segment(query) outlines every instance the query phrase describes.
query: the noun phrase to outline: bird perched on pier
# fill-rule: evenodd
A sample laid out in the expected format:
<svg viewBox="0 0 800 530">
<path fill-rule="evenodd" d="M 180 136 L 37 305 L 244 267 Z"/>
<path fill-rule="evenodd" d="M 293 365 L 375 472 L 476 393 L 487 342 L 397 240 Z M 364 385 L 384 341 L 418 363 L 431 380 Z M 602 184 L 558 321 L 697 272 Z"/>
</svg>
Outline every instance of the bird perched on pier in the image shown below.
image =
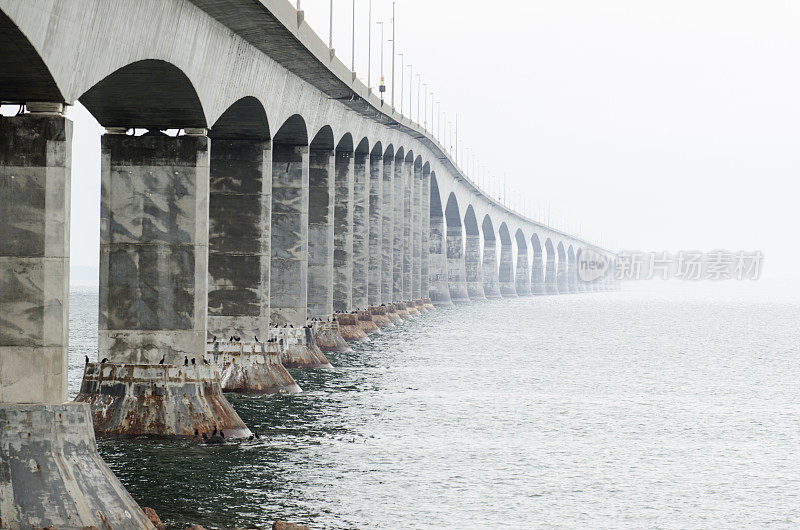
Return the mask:
<svg viewBox="0 0 800 530">
<path fill-rule="evenodd" d="M 234 338 L 232 335 L 229 340 L 229 342 L 234 342 Z"/>
<path fill-rule="evenodd" d="M 87 364 L 88 366 L 89 361 L 89 357 L 85 355 L 85 364 Z"/>
<path fill-rule="evenodd" d="M 212 337 L 212 342 L 215 343 L 217 342 L 217 338 L 214 334 Z"/>
<path fill-rule="evenodd" d="M 256 344 L 257 343 L 259 343 L 260 342 L 257 336 L 254 336 Z"/>
<path fill-rule="evenodd" d="M 185 359 L 184 366 L 188 366 L 189 363 L 188 356 L 185 356 Z"/>
<path fill-rule="evenodd" d="M 215 425 L 212 432 L 212 436 L 215 436 L 216 435 L 218 431 L 216 426 Z"/>
<path fill-rule="evenodd" d="M 198 429 L 195 429 L 194 432 L 194 436 L 199 436 L 199 434 Z"/>
<path fill-rule="evenodd" d="M 163 365 L 165 361 L 165 354 L 161 359 L 158 364 L 161 365 Z"/>
<path fill-rule="evenodd" d="M 203 364 L 208 365 L 209 363 L 204 357 L 203 362 Z"/>
<path fill-rule="evenodd" d="M 202 434 L 202 438 L 207 441 L 208 439 L 208 438 L 205 432 L 203 433 Z"/>
<path fill-rule="evenodd" d="M 219 431 L 220 437 L 224 439 L 225 435 L 224 437 L 224 433 L 223 430 L 221 430 Z"/>
<path fill-rule="evenodd" d="M 191 363 L 193 366 L 197 364 L 196 363 L 195 358 L 192 358 L 191 361 Z"/>
<path fill-rule="evenodd" d="M 104 358 L 101 360 L 101 364 L 105 364 L 108 360 L 108 358 Z"/>
<path fill-rule="evenodd" d="M 286 322 L 283 327 L 283 328 L 287 328 L 288 326 L 288 325 Z"/>
</svg>

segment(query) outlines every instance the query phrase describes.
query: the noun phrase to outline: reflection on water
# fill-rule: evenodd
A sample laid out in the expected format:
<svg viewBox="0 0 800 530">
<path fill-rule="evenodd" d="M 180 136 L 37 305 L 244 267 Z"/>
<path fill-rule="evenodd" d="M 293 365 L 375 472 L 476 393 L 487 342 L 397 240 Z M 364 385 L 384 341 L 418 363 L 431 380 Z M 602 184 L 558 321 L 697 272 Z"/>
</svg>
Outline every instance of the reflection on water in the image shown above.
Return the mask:
<svg viewBox="0 0 800 530">
<path fill-rule="evenodd" d="M 219 446 L 154 443 L 150 441 L 99 441 L 103 457 L 141 505 L 154 507 L 164 520 L 178 529 L 193 521 L 209 527 L 267 526 L 276 518 L 306 522 L 314 528 L 472 528 L 486 525 L 513 528 L 559 525 L 569 527 L 736 527 L 762 525 L 795 526 L 800 522 L 800 461 L 795 457 L 800 437 L 800 331 L 800 299 L 768 299 L 755 294 L 723 295 L 615 293 L 496 301 L 433 312 L 402 324 L 347 353 L 330 355 L 336 369 L 292 372 L 305 392 L 294 396 L 233 396 L 229 398 L 246 423 L 262 435 L 261 441 Z M 96 357 L 96 291 L 74 291 L 71 304 L 71 392 L 77 393 L 84 354 Z"/>
</svg>

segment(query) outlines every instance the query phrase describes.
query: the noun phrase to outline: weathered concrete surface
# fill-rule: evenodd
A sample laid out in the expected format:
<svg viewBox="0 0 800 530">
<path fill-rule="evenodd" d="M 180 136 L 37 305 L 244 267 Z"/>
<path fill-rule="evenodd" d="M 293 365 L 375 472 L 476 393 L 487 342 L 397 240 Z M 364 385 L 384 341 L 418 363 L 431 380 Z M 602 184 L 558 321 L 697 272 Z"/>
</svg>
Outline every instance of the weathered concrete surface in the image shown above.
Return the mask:
<svg viewBox="0 0 800 530">
<path fill-rule="evenodd" d="M 369 308 L 369 312 L 371 313 L 373 322 L 380 328 L 385 327 L 390 327 L 394 326 L 394 325 L 391 319 L 388 315 L 388 308 L 385 306 L 373 306 Z"/>
<path fill-rule="evenodd" d="M 273 143 L 272 184 L 272 214 L 270 292 L 270 321 L 272 325 L 282 325 L 289 323 L 299 327 L 305 324 L 307 315 L 308 218 L 309 151 L 307 147 L 285 144 Z"/>
<path fill-rule="evenodd" d="M 300 387 L 280 362 L 280 354 L 278 344 L 271 342 L 267 343 L 217 342 L 209 345 L 206 358 L 216 366 L 220 374 L 220 382 L 223 392 L 254 394 L 288 394 L 302 392 Z"/>
<path fill-rule="evenodd" d="M 267 337 L 269 328 L 269 301 L 272 155 L 270 142 L 261 140 L 213 138 L 210 161 L 208 319 L 208 335 L 222 338 L 234 335 L 252 339 L 258 336 Z"/>
<path fill-rule="evenodd" d="M 482 259 L 480 245 L 480 233 L 467 233 L 465 244 L 465 269 L 467 289 L 469 298 L 473 301 L 486 299 L 482 274 Z"/>
<path fill-rule="evenodd" d="M 421 297 L 426 298 L 430 295 L 430 258 L 429 254 L 430 250 L 430 172 L 428 164 L 423 165 L 423 175 L 421 195 L 421 209 L 422 213 L 420 222 L 421 226 Z"/>
<path fill-rule="evenodd" d="M 393 153 L 383 157 L 382 184 L 382 205 L 381 274 L 381 303 L 387 304 L 392 302 L 394 298 L 394 224 L 394 181 L 395 163 Z"/>
<path fill-rule="evenodd" d="M 379 332 L 379 327 L 374 321 L 371 312 L 368 310 L 360 310 L 356 312 L 358 325 L 364 332 L 368 334 L 373 333 Z"/>
<path fill-rule="evenodd" d="M 81 389 L 75 401 L 90 404 L 95 431 L 99 436 L 118 437 L 148 436 L 155 437 L 193 437 L 195 431 L 211 433 L 215 427 L 224 431 L 226 438 L 247 438 L 251 433 L 236 412 L 222 394 L 218 373 L 215 366 L 203 364 L 200 358 L 198 364 L 185 366 L 149 364 L 111 363 L 88 363 L 85 367 Z"/>
<path fill-rule="evenodd" d="M 438 212 L 431 212 L 430 217 L 429 242 L 429 266 L 430 270 L 429 293 L 434 305 L 439 306 L 453 305 L 448 285 L 448 273 L 447 248 L 445 243 L 444 222 L 444 218 L 440 211 Z"/>
<path fill-rule="evenodd" d="M 511 242 L 501 241 L 501 247 L 499 273 L 499 279 L 500 293 L 502 297 L 517 297 L 514 273 L 513 256 L 513 252 Z"/>
<path fill-rule="evenodd" d="M 387 310 L 386 314 L 390 321 L 394 324 L 403 320 L 398 311 L 398 308 L 395 303 L 390 303 L 386 304 Z"/>
<path fill-rule="evenodd" d="M 0 117 L 0 402 L 9 403 L 31 402 L 60 403 L 66 400 L 67 382 L 70 175 L 72 123 L 61 116 L 40 116 L 25 115 L 17 117 Z"/>
<path fill-rule="evenodd" d="M 569 288 L 568 283 L 569 281 L 567 269 L 567 263 L 566 256 L 562 254 L 562 249 L 559 249 L 559 253 L 557 267 L 556 280 L 559 294 L 565 294 L 569 293 Z"/>
<path fill-rule="evenodd" d="M 318 348 L 309 346 L 313 343 L 315 347 L 316 344 L 311 327 L 303 327 L 299 328 L 272 328 L 270 337 L 278 344 L 281 357 L 281 364 L 287 368 L 328 368 L 332 365 Z"/>
<path fill-rule="evenodd" d="M 322 352 L 345 351 L 349 351 L 350 349 L 347 343 L 341 335 L 338 322 L 328 320 L 326 321 L 316 321 L 312 322 L 312 335 L 316 344 Z"/>
<path fill-rule="evenodd" d="M 403 302 L 396 302 L 392 304 L 397 314 L 400 319 L 405 319 L 412 318 L 410 314 L 405 303 Z"/>
<path fill-rule="evenodd" d="M 403 269 L 403 265 L 405 242 L 405 208 L 404 208 L 406 180 L 407 173 L 403 156 L 403 151 L 401 150 L 395 160 L 393 188 L 394 215 L 393 228 L 393 296 L 392 301 L 398 301 L 403 299 L 403 284 L 404 278 Z"/>
<path fill-rule="evenodd" d="M 447 260 L 448 286 L 452 302 L 457 303 L 470 303 L 467 287 L 465 262 L 463 247 L 462 225 L 448 224 L 446 242 Z"/>
<path fill-rule="evenodd" d="M 534 250 L 534 253 L 532 262 L 531 283 L 531 290 L 533 295 L 542 295 L 546 294 L 544 273 L 543 258 L 541 250 Z"/>
<path fill-rule="evenodd" d="M 499 277 L 496 247 L 496 239 L 492 236 L 491 240 L 487 238 L 484 240 L 483 263 L 483 282 L 485 295 L 487 299 L 500 299 L 501 297 L 499 286 Z"/>
<path fill-rule="evenodd" d="M 14 404 L 0 403 L 0 527 L 13 529 L 50 527 L 60 529 L 98 528 L 107 529 L 154 529 L 153 525 L 98 454 L 89 407 L 82 403 L 44 404 Z"/>
<path fill-rule="evenodd" d="M 413 205 L 414 165 L 413 157 L 410 152 L 403 165 L 404 171 L 403 200 L 403 212 L 402 221 L 403 225 L 402 250 L 402 300 L 409 300 L 412 298 L 413 286 L 413 233 L 412 229 L 413 221 Z"/>
<path fill-rule="evenodd" d="M 433 310 L 436 308 L 435 307 L 430 298 L 425 298 L 424 300 L 423 298 L 424 306 L 429 310 Z"/>
<path fill-rule="evenodd" d="M 412 240 L 411 257 L 411 269 L 412 279 L 411 298 L 414 300 L 421 298 L 422 280 L 422 192 L 423 185 L 422 178 L 422 166 L 421 159 L 418 159 L 413 166 L 412 190 L 411 205 L 411 236 Z"/>
<path fill-rule="evenodd" d="M 364 309 L 368 306 L 369 260 L 369 239 L 368 218 L 369 212 L 370 158 L 367 152 L 361 152 L 357 150 L 354 155 L 353 204 L 353 225 L 352 276 L 351 280 L 352 286 L 351 309 Z"/>
<path fill-rule="evenodd" d="M 359 326 L 358 315 L 354 313 L 341 313 L 336 315 L 336 320 L 339 325 L 339 329 L 342 336 L 347 342 L 369 340 L 369 339 L 365 331 Z"/>
<path fill-rule="evenodd" d="M 368 232 L 368 303 L 370 307 L 379 306 L 382 302 L 382 261 L 383 207 L 383 161 L 380 152 L 370 156 L 369 171 L 368 223 L 366 228 Z"/>
<path fill-rule="evenodd" d="M 208 256 L 209 140 L 204 136 L 185 136 L 104 134 L 101 139 L 101 231 L 100 236 L 99 355 L 121 363 L 140 364 L 155 364 L 165 355 L 167 364 L 182 364 L 185 355 L 195 356 L 204 351 L 206 339 Z"/>
<path fill-rule="evenodd" d="M 353 212 L 354 190 L 354 166 L 353 153 L 346 151 L 336 151 L 335 182 L 335 210 L 334 233 L 334 276 L 333 291 L 334 301 L 333 305 L 334 311 L 349 311 L 352 307 L 353 253 Z"/>
<path fill-rule="evenodd" d="M 527 249 L 522 251 L 518 251 L 516 272 L 515 274 L 516 278 L 515 283 L 517 296 L 531 296 L 530 271 L 527 252 Z"/>
<path fill-rule="evenodd" d="M 554 252 L 553 248 L 547 248 L 547 257 L 545 273 L 545 288 L 546 294 L 551 295 L 558 294 L 558 289 L 556 273 L 556 264 Z"/>
<path fill-rule="evenodd" d="M 333 149 L 311 149 L 309 157 L 309 215 L 308 238 L 308 316 L 320 318 L 330 315 L 333 311 L 334 239 L 334 173 L 335 169 Z"/>
</svg>

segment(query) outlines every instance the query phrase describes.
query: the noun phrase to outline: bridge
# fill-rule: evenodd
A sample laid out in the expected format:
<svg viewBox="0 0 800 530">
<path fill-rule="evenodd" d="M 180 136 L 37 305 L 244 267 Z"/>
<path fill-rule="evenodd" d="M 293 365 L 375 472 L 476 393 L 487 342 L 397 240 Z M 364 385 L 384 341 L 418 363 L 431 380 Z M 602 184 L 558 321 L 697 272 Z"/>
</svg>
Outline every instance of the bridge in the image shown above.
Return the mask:
<svg viewBox="0 0 800 530">
<path fill-rule="evenodd" d="M 300 390 L 284 368 L 328 366 L 325 354 L 384 326 L 434 307 L 510 297 L 614 290 L 613 252 L 513 212 L 479 189 L 431 134 L 380 100 L 337 58 L 286 0 L 0 0 L 0 103 L 24 105 L 20 114 L 0 119 L 0 526 L 151 528 L 150 523 L 96 453 L 95 435 L 192 437 L 219 427 L 231 439 L 251 434 L 221 392 L 226 391 L 278 392 Z M 78 401 L 67 403 L 69 256 L 72 125 L 64 111 L 78 100 L 102 124 L 99 341 L 97 362 L 87 363 Z M 578 279 L 578 255 L 589 250 L 613 266 L 592 282 Z"/>
</svg>

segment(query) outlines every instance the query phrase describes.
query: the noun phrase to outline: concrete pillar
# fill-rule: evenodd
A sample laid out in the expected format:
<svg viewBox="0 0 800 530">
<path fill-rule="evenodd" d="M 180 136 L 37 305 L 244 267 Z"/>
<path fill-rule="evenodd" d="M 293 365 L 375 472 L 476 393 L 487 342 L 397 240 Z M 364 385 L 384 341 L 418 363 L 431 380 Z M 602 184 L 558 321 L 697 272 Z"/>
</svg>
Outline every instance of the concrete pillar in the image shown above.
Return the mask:
<svg viewBox="0 0 800 530">
<path fill-rule="evenodd" d="M 467 289 L 463 235 L 462 231 L 463 227 L 459 224 L 447 225 L 447 235 L 446 239 L 447 259 L 448 284 L 451 300 L 455 303 L 470 303 Z"/>
<path fill-rule="evenodd" d="M 452 302 L 448 285 L 448 271 L 444 216 L 439 212 L 430 211 L 429 246 L 430 281 L 429 286 L 431 300 L 434 306 L 443 306 L 452 305 Z"/>
<path fill-rule="evenodd" d="M 369 171 L 369 179 L 368 222 L 367 229 L 369 234 L 368 247 L 368 306 L 379 306 L 382 302 L 381 292 L 382 288 L 382 268 L 383 198 L 382 194 L 383 190 L 383 164 L 382 157 L 380 153 L 370 156 Z"/>
<path fill-rule="evenodd" d="M 28 114 L 16 117 L 0 117 L 0 403 L 62 403 L 67 397 L 70 189 L 72 122 L 61 116 L 41 116 Z"/>
<path fill-rule="evenodd" d="M 334 290 L 334 302 L 333 306 L 335 311 L 350 311 L 352 307 L 353 249 L 353 212 L 354 190 L 354 164 L 353 153 L 348 151 L 336 151 L 336 159 L 334 242 Z"/>
<path fill-rule="evenodd" d="M 499 273 L 499 278 L 500 292 L 502 297 L 517 297 L 514 272 L 513 256 L 513 252 L 511 243 L 503 243 L 501 240 L 501 247 Z"/>
<path fill-rule="evenodd" d="M 272 187 L 271 275 L 270 280 L 270 302 L 271 324 L 279 326 L 289 323 L 297 327 L 305 325 L 307 313 L 308 222 L 309 188 L 309 150 L 307 146 L 299 146 L 284 144 L 273 144 Z"/>
<path fill-rule="evenodd" d="M 482 272 L 485 297 L 491 299 L 497 299 L 501 298 L 499 283 L 498 267 L 496 245 L 496 240 L 492 234 L 492 238 L 485 238 L 484 242 Z"/>
<path fill-rule="evenodd" d="M 76 400 L 91 405 L 96 433 L 107 437 L 146 435 L 166 437 L 191 437 L 195 429 L 208 433 L 215 426 L 224 430 L 229 438 L 247 437 L 250 432 L 222 394 L 215 367 L 201 364 L 206 352 L 210 170 L 209 139 L 204 135 L 167 136 L 159 132 L 142 135 L 106 134 L 101 139 L 102 158 L 99 350 L 99 357 L 110 361 L 85 365 L 81 390 Z M 184 367 L 190 359 L 196 359 L 196 365 Z"/>
<path fill-rule="evenodd" d="M 198 357 L 205 351 L 206 335 L 208 263 L 209 141 L 206 136 L 168 136 L 160 133 L 142 135 L 106 134 L 101 138 L 102 160 L 100 275 L 99 358 L 107 357 L 113 362 L 136 364 L 158 364 L 163 355 L 166 364 L 183 365 L 185 356 Z"/>
<path fill-rule="evenodd" d="M 578 281 L 576 263 L 574 257 L 568 260 L 567 272 L 568 276 L 568 293 L 578 293 Z"/>
<path fill-rule="evenodd" d="M 67 397 L 70 193 L 72 122 L 56 112 L 47 115 L 29 114 L 13 117 L 0 117 L 0 521 L 3 528 L 77 528 L 81 527 L 152 528 L 140 508 L 102 460 L 97 452 L 89 407 L 83 403 L 63 403 Z"/>
<path fill-rule="evenodd" d="M 382 176 L 382 224 L 381 247 L 381 303 L 387 304 L 392 302 L 394 298 L 394 198 L 394 184 L 395 162 L 394 158 L 392 154 L 383 157 Z"/>
<path fill-rule="evenodd" d="M 210 167 L 208 312 L 208 334 L 224 340 L 234 334 L 252 341 L 255 336 L 269 337 L 269 300 L 272 156 L 270 141 L 243 139 L 212 139 Z"/>
<path fill-rule="evenodd" d="M 393 199 L 394 203 L 393 240 L 393 301 L 403 301 L 403 267 L 405 224 L 404 218 L 405 212 L 404 206 L 405 202 L 405 182 L 406 178 L 405 163 L 403 157 L 396 157 L 394 170 Z"/>
<path fill-rule="evenodd" d="M 426 166 L 423 170 L 421 197 L 421 294 L 421 298 L 427 298 L 430 296 L 430 289 L 429 285 L 430 281 L 430 173 Z"/>
<path fill-rule="evenodd" d="M 557 279 L 558 293 L 563 294 L 569 293 L 569 289 L 568 285 L 569 281 L 568 275 L 567 262 L 566 258 L 559 255 L 556 279 Z"/>
<path fill-rule="evenodd" d="M 353 215 L 353 260 L 352 283 L 352 308 L 365 310 L 368 306 L 368 294 L 369 236 L 368 220 L 369 208 L 370 160 L 369 154 L 356 152 L 354 156 L 354 192 Z"/>
<path fill-rule="evenodd" d="M 518 296 L 531 296 L 530 273 L 530 269 L 528 259 L 527 248 L 523 248 L 518 250 L 517 259 L 517 264 L 515 278 L 516 292 Z"/>
<path fill-rule="evenodd" d="M 411 300 L 418 300 L 423 297 L 421 293 L 422 273 L 422 194 L 423 182 L 422 167 L 421 163 L 416 163 L 413 168 L 412 205 L 412 260 L 411 264 L 412 284 Z"/>
<path fill-rule="evenodd" d="M 404 170 L 403 203 L 403 233 L 402 270 L 403 274 L 402 291 L 402 300 L 407 301 L 412 300 L 413 290 L 412 258 L 413 250 L 413 238 L 412 234 L 413 218 L 413 213 L 412 209 L 413 199 L 414 174 L 413 159 L 408 158 L 403 164 Z"/>
<path fill-rule="evenodd" d="M 333 312 L 334 236 L 334 153 L 332 149 L 312 149 L 309 152 L 308 260 L 308 284 L 307 305 L 309 317 L 329 318 Z"/>
<path fill-rule="evenodd" d="M 556 264 L 554 252 L 552 250 L 548 250 L 547 257 L 545 275 L 545 290 L 546 294 L 551 295 L 558 294 L 556 271 Z"/>
<path fill-rule="evenodd" d="M 531 282 L 531 292 L 535 295 L 542 295 L 546 294 L 544 272 L 543 256 L 541 250 L 534 250 L 532 263 Z"/>
<path fill-rule="evenodd" d="M 472 301 L 485 299 L 484 284 L 482 272 L 482 259 L 480 245 L 480 241 L 481 237 L 479 233 L 471 234 L 467 232 L 465 244 L 465 271 L 468 295 Z"/>
</svg>

